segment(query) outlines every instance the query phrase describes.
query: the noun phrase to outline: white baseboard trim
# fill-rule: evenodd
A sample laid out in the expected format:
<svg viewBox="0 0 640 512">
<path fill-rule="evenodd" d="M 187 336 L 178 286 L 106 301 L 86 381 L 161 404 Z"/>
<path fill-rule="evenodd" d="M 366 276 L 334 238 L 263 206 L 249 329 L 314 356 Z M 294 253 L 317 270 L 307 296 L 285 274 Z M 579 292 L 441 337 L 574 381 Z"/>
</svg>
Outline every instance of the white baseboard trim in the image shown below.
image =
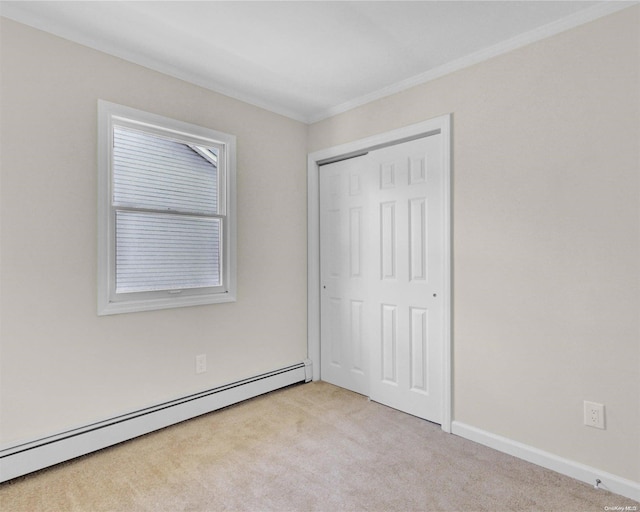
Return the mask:
<svg viewBox="0 0 640 512">
<path fill-rule="evenodd" d="M 228 406 L 299 382 L 309 382 L 312 377 L 311 361 L 306 360 L 297 364 L 175 400 L 50 436 L 0 450 L 0 483 L 101 449 Z"/>
<path fill-rule="evenodd" d="M 640 502 L 640 483 L 629 480 L 618 476 L 556 455 L 510 439 L 494 434 L 454 420 L 452 424 L 452 433 L 459 436 L 521 459 L 595 486 L 596 480 L 600 480 L 598 487 L 616 494 L 635 500 Z"/>
</svg>

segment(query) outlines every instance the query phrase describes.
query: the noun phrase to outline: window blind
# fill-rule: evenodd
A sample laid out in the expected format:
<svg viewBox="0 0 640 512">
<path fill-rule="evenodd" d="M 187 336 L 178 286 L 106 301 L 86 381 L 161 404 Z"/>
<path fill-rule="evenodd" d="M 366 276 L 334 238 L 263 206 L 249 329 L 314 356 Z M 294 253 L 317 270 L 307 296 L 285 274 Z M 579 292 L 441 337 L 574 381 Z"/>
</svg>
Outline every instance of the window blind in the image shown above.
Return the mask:
<svg viewBox="0 0 640 512">
<path fill-rule="evenodd" d="M 115 209 L 116 243 L 116 293 L 144 292 L 221 286 L 221 260 L 222 218 L 218 216 L 218 170 L 215 161 L 217 149 L 204 148 L 213 158 L 206 158 L 186 143 L 115 126 L 113 153 L 113 205 Z"/>
<path fill-rule="evenodd" d="M 116 211 L 116 293 L 122 293 L 220 286 L 220 259 L 221 220 L 216 218 L 128 211 Z"/>
<path fill-rule="evenodd" d="M 218 214 L 218 170 L 216 164 L 208 160 L 185 143 L 121 127 L 114 126 L 113 168 L 113 204 L 119 206 L 209 214 Z M 206 148 L 216 157 L 218 152 L 215 148 Z"/>
</svg>

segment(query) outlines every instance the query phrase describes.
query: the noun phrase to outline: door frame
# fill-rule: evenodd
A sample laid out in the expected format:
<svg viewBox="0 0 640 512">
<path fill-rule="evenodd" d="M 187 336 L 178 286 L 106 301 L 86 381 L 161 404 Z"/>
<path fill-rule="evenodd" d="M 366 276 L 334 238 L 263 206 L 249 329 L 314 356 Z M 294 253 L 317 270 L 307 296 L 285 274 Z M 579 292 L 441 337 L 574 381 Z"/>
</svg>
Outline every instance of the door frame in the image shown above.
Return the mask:
<svg viewBox="0 0 640 512">
<path fill-rule="evenodd" d="M 314 152 L 308 155 L 307 175 L 308 231 L 307 239 L 308 259 L 307 277 L 308 321 L 307 337 L 308 357 L 312 362 L 313 380 L 319 380 L 321 375 L 320 360 L 320 298 L 321 294 L 320 277 L 320 205 L 319 171 L 320 165 L 363 154 L 376 149 L 431 135 L 441 134 L 441 145 L 443 177 L 443 249 L 444 275 L 443 304 L 443 330 L 442 389 L 443 395 L 442 430 L 450 434 L 452 418 L 452 375 L 451 310 L 452 306 L 451 243 L 451 113 L 433 119 L 355 141 Z"/>
</svg>

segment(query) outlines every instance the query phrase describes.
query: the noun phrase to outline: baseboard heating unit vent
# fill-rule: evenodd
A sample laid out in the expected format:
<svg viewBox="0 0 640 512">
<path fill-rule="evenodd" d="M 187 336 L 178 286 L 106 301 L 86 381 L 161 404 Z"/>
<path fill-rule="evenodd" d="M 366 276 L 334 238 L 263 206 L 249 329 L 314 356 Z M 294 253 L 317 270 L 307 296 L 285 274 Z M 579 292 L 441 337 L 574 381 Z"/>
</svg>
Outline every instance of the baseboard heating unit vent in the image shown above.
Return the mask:
<svg viewBox="0 0 640 512">
<path fill-rule="evenodd" d="M 297 364 L 233 383 L 164 403 L 58 434 L 0 450 L 0 483 L 46 467 L 78 457 L 163 428 L 293 384 L 310 381 L 312 377 L 311 361 L 307 360 Z"/>
</svg>

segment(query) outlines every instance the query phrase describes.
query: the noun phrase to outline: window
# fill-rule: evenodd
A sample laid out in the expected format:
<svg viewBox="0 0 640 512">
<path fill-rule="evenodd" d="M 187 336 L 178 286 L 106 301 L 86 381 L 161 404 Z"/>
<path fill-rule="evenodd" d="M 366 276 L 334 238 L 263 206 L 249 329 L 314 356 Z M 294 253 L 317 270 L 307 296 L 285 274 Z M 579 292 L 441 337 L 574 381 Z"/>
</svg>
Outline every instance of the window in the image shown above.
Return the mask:
<svg viewBox="0 0 640 512">
<path fill-rule="evenodd" d="M 99 181 L 98 314 L 102 315 L 231 301 L 235 301 L 235 136 L 99 100 L 98 161 Z"/>
</svg>

